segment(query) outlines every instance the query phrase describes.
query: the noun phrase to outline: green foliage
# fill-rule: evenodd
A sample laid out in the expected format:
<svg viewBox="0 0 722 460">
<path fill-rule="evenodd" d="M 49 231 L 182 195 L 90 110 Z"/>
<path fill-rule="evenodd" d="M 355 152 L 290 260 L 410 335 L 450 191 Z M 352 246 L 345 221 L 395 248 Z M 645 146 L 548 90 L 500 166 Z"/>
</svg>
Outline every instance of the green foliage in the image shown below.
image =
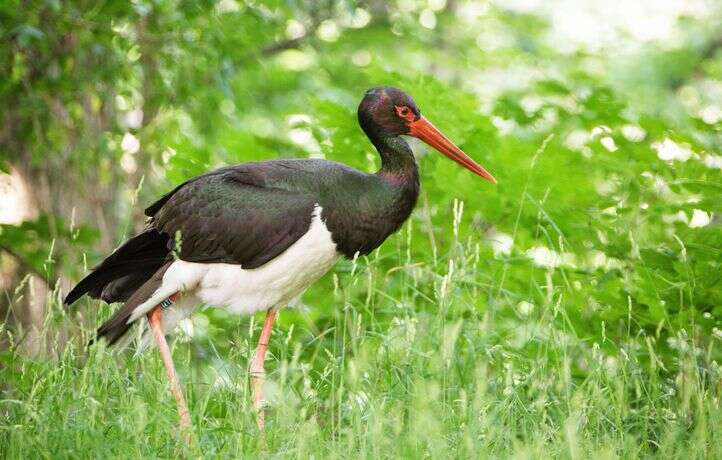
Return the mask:
<svg viewBox="0 0 722 460">
<path fill-rule="evenodd" d="M 96 241 L 97 231 L 87 226 L 68 229 L 67 225 L 58 218 L 50 218 L 46 215 L 42 215 L 38 219 L 31 221 L 26 221 L 19 225 L 0 225 L 0 249 L 11 252 L 11 254 L 21 259 L 32 272 L 47 280 L 55 280 L 59 274 L 52 272 L 54 267 L 74 264 L 82 264 L 82 253 L 77 251 L 89 251 L 92 243 Z M 57 239 L 63 244 L 72 244 L 73 251 L 63 248 L 56 247 Z M 57 260 L 58 253 L 63 259 Z"/>
<path fill-rule="evenodd" d="M 0 13 L 0 170 L 21 169 L 41 211 L 38 221 L 0 227 L 0 248 L 49 282 L 75 280 L 121 240 L 143 227 L 142 208 L 183 180 L 224 164 L 273 158 L 321 156 L 372 172 L 380 161 L 356 123 L 356 106 L 366 88 L 388 83 L 412 94 L 425 116 L 499 179 L 493 188 L 420 143 L 413 144 L 422 172 L 422 198 L 409 223 L 369 258 L 343 262 L 305 294 L 298 308 L 283 311 L 272 342 L 269 383 L 275 392 L 267 447 L 280 455 L 445 457 L 597 456 L 719 457 L 720 337 L 722 310 L 722 116 L 714 116 L 722 93 L 721 14 L 679 18 L 673 43 L 644 42 L 620 51 L 610 48 L 565 50 L 551 38 L 555 21 L 540 12 L 520 12 L 499 2 L 312 2 L 194 2 L 167 0 L 149 2 L 3 2 Z M 30 446 L 41 456 L 172 456 L 181 449 L 170 435 L 176 419 L 156 356 L 112 358 L 103 348 L 81 353 L 87 334 L 112 310 L 86 300 L 68 314 L 49 306 L 48 350 L 63 350 L 64 338 L 73 337 L 57 362 L 22 358 L 23 334 L 4 323 L 1 329 L 10 349 L 3 355 L 0 452 L 11 459 Z M 254 456 L 263 449 L 254 431 L 246 383 L 246 363 L 257 328 L 255 321 L 208 309 L 196 314 L 194 342 L 177 344 L 175 351 L 191 400 L 198 444 L 191 456 Z M 432 11 L 434 27 L 419 26 L 420 17 Z M 722 12 L 720 2 L 710 2 L 711 11 Z"/>
</svg>

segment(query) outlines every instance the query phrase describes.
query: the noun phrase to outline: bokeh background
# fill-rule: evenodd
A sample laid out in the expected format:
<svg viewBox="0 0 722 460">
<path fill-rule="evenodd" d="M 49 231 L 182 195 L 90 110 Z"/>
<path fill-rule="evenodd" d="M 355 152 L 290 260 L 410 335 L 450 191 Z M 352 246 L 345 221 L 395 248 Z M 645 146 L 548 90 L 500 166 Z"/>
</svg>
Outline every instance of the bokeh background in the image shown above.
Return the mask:
<svg viewBox="0 0 722 460">
<path fill-rule="evenodd" d="M 329 158 L 370 172 L 379 167 L 377 155 L 356 124 L 355 109 L 366 88 L 385 83 L 411 93 L 424 114 L 499 179 L 492 187 L 420 144 L 413 144 L 422 172 L 422 196 L 410 222 L 370 257 L 340 264 L 281 316 L 274 367 L 298 376 L 287 384 L 301 406 L 338 413 L 338 424 L 320 429 L 337 435 L 345 419 L 342 410 L 375 403 L 376 392 L 335 394 L 354 371 L 353 360 L 379 366 L 370 356 L 392 353 L 388 382 L 412 381 L 394 373 L 424 366 L 413 360 L 436 357 L 448 363 L 418 378 L 459 374 L 457 384 L 440 383 L 442 409 L 479 376 L 477 365 L 485 364 L 484 379 L 500 399 L 515 395 L 535 412 L 561 394 L 568 396 L 596 374 L 617 382 L 629 363 L 651 372 L 616 389 L 626 407 L 660 423 L 669 414 L 648 408 L 684 392 L 679 378 L 697 381 L 700 401 L 719 397 L 722 297 L 722 2 L 715 0 L 608 0 L 188 1 L 167 0 L 119 2 L 5 0 L 0 6 L 0 337 L 7 398 L 26 400 L 14 392 L 37 381 L 73 344 L 81 344 L 113 308 L 84 300 L 66 312 L 59 302 L 73 282 L 143 224 L 142 208 L 180 181 L 222 165 L 273 158 Z M 235 318 L 207 308 L 178 332 L 183 373 L 211 383 L 242 374 L 258 318 Z M 639 436 L 619 443 L 658 449 L 665 429 L 634 423 Z M 697 425 L 688 398 L 669 405 L 687 432 Z M 35 373 L 23 374 L 26 362 L 42 363 Z M 543 391 L 534 386 L 542 374 L 550 383 Z M 6 411 L 8 427 L 21 416 Z M 615 430 L 626 429 L 622 415 Z M 512 449 L 513 439 L 497 444 Z M 566 421 L 571 409 L 558 413 Z"/>
</svg>

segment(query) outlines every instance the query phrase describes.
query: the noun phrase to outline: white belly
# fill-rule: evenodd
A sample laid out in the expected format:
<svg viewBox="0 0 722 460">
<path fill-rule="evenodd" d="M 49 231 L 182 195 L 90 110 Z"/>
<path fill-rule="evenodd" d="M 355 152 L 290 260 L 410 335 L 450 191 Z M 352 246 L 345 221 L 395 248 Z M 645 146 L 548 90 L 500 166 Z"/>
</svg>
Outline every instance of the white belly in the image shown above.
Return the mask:
<svg viewBox="0 0 722 460">
<path fill-rule="evenodd" d="M 177 270 L 198 272 L 199 281 L 194 293 L 205 304 L 225 307 L 235 313 L 250 313 L 275 307 L 285 306 L 330 269 L 339 257 L 329 231 L 315 214 L 312 223 L 307 233 L 280 255 L 262 266 L 254 269 L 243 269 L 240 265 L 222 264 L 201 264 L 178 261 L 169 270 L 174 269 L 177 263 Z"/>
<path fill-rule="evenodd" d="M 258 268 L 245 269 L 240 265 L 217 263 L 196 263 L 179 260 L 173 262 L 164 275 L 161 287 L 145 302 L 137 307 L 128 321 L 131 322 L 140 317 L 160 302 L 175 292 L 181 291 L 184 299 L 171 307 L 170 317 L 178 316 L 177 321 L 164 321 L 164 328 L 167 332 L 183 317 L 190 315 L 199 303 L 225 308 L 235 313 L 244 314 L 285 306 L 330 269 L 340 256 L 326 226 L 321 220 L 321 207 L 317 205 L 313 212 L 312 221 L 308 231 L 280 255 Z"/>
</svg>

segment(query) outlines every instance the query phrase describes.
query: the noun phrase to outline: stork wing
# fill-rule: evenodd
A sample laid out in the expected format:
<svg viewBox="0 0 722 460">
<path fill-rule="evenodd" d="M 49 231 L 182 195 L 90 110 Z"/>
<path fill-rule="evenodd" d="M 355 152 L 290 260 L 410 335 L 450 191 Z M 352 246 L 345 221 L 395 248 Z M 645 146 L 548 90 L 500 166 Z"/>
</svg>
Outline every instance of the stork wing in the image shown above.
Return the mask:
<svg viewBox="0 0 722 460">
<path fill-rule="evenodd" d="M 254 169 L 252 164 L 220 169 L 209 174 L 195 178 L 181 185 L 147 209 L 145 213 L 151 216 L 151 226 L 170 236 L 169 243 L 182 260 L 193 262 L 211 262 L 239 264 L 246 268 L 256 268 L 278 256 L 302 236 L 309 229 L 315 205 L 318 201 L 315 192 L 266 186 L 263 168 Z"/>
</svg>

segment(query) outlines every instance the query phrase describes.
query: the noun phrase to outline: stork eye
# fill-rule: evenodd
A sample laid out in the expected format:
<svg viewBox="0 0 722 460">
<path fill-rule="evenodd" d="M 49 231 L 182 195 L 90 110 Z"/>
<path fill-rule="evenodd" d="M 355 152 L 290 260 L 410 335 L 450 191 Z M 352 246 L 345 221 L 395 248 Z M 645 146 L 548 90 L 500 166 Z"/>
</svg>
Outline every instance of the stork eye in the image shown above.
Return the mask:
<svg viewBox="0 0 722 460">
<path fill-rule="evenodd" d="M 395 106 L 395 108 L 396 112 L 399 117 L 407 119 L 407 120 L 412 121 L 415 117 L 415 115 L 413 111 L 406 106 Z"/>
</svg>

